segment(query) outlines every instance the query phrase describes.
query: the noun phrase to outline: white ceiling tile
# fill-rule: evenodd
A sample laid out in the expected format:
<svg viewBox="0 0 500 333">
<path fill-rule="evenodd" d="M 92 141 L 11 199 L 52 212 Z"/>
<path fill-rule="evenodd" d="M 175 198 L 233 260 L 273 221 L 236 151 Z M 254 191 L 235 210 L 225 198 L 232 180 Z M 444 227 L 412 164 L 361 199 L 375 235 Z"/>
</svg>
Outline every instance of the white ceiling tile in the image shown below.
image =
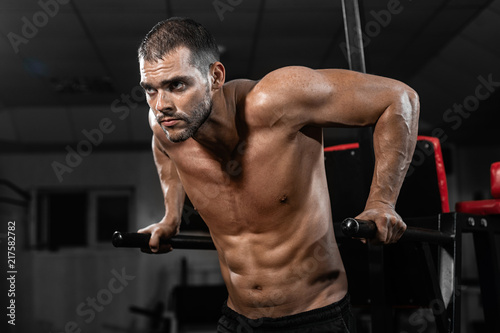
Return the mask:
<svg viewBox="0 0 500 333">
<path fill-rule="evenodd" d="M 74 0 L 69 4 L 59 6 L 57 14 L 50 18 L 26 44 L 19 44 L 20 52 L 16 54 L 7 38 L 0 39 L 0 100 L 10 111 L 1 114 L 0 139 L 16 138 L 22 142 L 72 142 L 82 139 L 81 129 L 97 127 L 103 116 L 115 120 L 116 130 L 106 135 L 106 143 L 150 140 L 150 131 L 141 105 L 122 122 L 110 111 L 111 103 L 123 93 L 129 93 L 139 80 L 136 50 L 142 38 L 157 22 L 171 15 L 190 16 L 204 24 L 227 50 L 221 58 L 227 69 L 227 79 L 246 77 L 249 67 L 253 68 L 252 78 L 258 78 L 273 69 L 287 65 L 297 64 L 315 67 L 321 64 L 345 67 L 346 63 L 338 45 L 344 38 L 341 1 L 321 0 L 298 0 L 234 1 L 230 10 L 223 12 L 223 19 L 211 0 L 106 0 Z M 424 78 L 406 78 L 422 89 L 421 97 L 425 105 L 421 117 L 440 118 L 427 113 L 429 109 L 441 105 L 445 106 L 468 91 L 476 75 L 494 73 L 495 77 L 500 77 L 500 43 L 495 42 L 500 38 L 500 0 L 492 1 L 489 9 L 480 14 L 461 34 L 448 44 L 440 42 L 469 19 L 474 11 L 486 4 L 485 0 L 469 1 L 462 0 L 450 2 L 430 25 L 427 21 L 444 2 L 432 0 L 403 2 L 404 10 L 391 18 L 391 22 L 374 37 L 366 49 L 367 63 L 377 70 L 385 70 L 391 67 L 408 45 L 412 51 L 404 54 L 410 68 L 415 59 L 426 59 L 437 50 L 443 48 L 437 58 L 422 69 Z M 6 36 L 11 32 L 21 34 L 24 17 L 30 21 L 41 9 L 39 2 L 30 0 L 2 0 L 0 4 L 0 33 Z M 54 91 L 50 78 L 101 77 L 111 75 L 115 91 L 107 94 L 59 94 Z M 362 16 L 366 23 L 374 20 L 373 13 L 387 8 L 387 0 L 364 1 Z M 254 51 L 254 36 L 259 18 L 261 23 Z M 76 13 L 80 14 L 89 31 L 81 25 Z M 263 16 L 259 16 L 261 3 L 265 4 Z M 62 105 L 66 107 L 41 107 L 44 105 Z M 250 63 L 254 54 L 256 63 Z M 40 106 L 31 108 L 22 105 Z"/>
</svg>

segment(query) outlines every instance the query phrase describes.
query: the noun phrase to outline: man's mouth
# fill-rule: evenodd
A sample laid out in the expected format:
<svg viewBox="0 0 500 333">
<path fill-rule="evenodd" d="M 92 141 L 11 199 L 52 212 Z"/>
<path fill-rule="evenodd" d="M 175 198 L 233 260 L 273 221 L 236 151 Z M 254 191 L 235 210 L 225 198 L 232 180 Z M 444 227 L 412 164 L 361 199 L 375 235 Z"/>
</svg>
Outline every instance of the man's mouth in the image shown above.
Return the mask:
<svg viewBox="0 0 500 333">
<path fill-rule="evenodd" d="M 166 118 L 162 120 L 161 119 L 160 123 L 162 126 L 167 127 L 171 127 L 175 125 L 179 120 L 180 119 L 170 118 Z"/>
</svg>

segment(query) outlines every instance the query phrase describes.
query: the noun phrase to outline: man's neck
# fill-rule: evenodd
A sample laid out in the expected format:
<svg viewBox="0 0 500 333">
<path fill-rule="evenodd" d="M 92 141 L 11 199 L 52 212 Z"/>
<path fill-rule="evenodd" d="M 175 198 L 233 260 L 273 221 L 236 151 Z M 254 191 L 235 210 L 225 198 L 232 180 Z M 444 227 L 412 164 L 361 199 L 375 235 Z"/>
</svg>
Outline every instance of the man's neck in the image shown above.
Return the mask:
<svg viewBox="0 0 500 333">
<path fill-rule="evenodd" d="M 228 101 L 222 88 L 214 94 L 213 99 L 212 111 L 211 113 L 205 122 L 199 129 L 193 137 L 193 139 L 199 143 L 216 156 L 221 159 L 225 159 L 229 157 L 237 145 L 240 140 L 236 125 L 236 107 L 234 101 Z"/>
</svg>

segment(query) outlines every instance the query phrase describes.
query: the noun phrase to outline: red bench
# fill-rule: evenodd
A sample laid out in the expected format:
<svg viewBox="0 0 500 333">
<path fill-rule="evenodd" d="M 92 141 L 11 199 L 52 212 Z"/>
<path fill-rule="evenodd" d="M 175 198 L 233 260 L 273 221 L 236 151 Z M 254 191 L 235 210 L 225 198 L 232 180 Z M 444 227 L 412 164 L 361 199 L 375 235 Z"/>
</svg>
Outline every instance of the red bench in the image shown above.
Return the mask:
<svg viewBox="0 0 500 333">
<path fill-rule="evenodd" d="M 458 202 L 455 207 L 457 212 L 479 215 L 491 215 L 500 214 L 500 162 L 496 162 L 491 165 L 490 172 L 491 193 L 494 199 L 485 200 L 467 201 L 462 202 Z"/>
</svg>

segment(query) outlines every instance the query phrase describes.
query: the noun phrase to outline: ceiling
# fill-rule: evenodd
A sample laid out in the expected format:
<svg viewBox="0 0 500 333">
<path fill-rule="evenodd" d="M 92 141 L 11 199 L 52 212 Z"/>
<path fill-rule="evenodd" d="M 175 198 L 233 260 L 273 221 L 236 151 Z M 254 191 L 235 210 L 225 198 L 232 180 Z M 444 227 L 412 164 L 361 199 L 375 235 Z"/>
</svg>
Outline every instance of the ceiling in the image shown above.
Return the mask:
<svg viewBox="0 0 500 333">
<path fill-rule="evenodd" d="M 257 79 L 274 69 L 289 65 L 302 65 L 314 68 L 349 68 L 342 45 L 345 41 L 341 0 L 141 0 L 44 0 L 38 1 L 16 0 L 2 0 L 0 7 L 0 86 L 0 149 L 4 152 L 26 152 L 63 149 L 68 145 L 75 145 L 109 119 L 108 132 L 104 134 L 100 148 L 116 150 L 149 149 L 151 134 L 146 121 L 147 107 L 138 86 L 139 79 L 136 50 L 142 38 L 156 22 L 171 16 L 189 16 L 204 24 L 214 35 L 223 50 L 222 58 L 229 80 L 242 77 Z M 442 129 L 448 143 L 467 144 L 500 144 L 500 136 L 495 134 L 499 121 L 500 81 L 500 0 L 370 0 L 360 1 L 367 72 L 394 78 L 409 84 L 419 93 L 421 100 L 420 132 L 429 135 L 437 128 Z M 353 139 L 345 131 L 329 129 L 325 131 L 328 143 Z M 468 106 L 460 112 L 448 111 L 461 105 Z M 489 81 L 488 87 L 477 88 Z"/>
</svg>

